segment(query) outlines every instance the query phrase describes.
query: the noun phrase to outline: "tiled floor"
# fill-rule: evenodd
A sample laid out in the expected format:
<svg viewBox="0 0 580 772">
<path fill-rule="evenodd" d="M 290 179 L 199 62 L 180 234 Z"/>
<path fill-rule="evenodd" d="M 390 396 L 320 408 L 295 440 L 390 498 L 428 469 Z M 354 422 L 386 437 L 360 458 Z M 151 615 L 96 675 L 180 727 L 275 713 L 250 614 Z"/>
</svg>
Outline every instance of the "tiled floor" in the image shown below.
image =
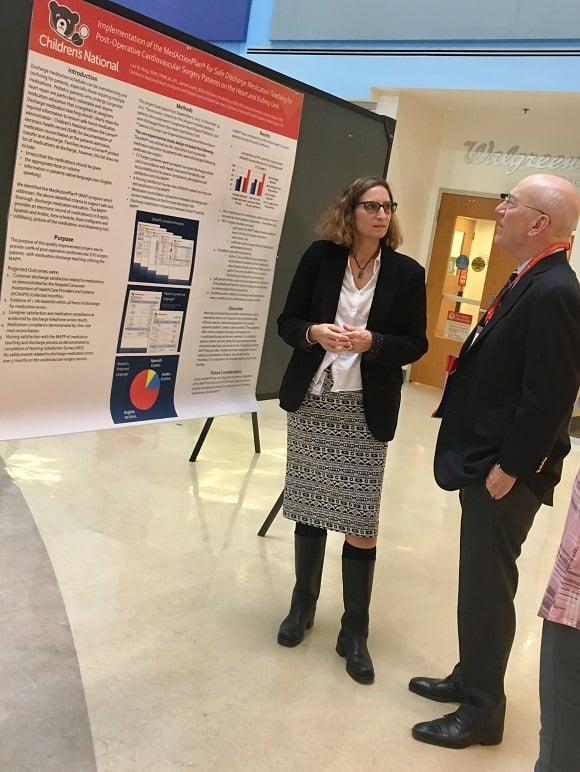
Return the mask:
<svg viewBox="0 0 580 772">
<path fill-rule="evenodd" d="M 4 578 L 0 594 L 0 769 L 4 772 L 83 772 L 96 769 L 100 772 L 163 772 L 177 770 L 261 772 L 379 770 L 397 772 L 520 772 L 531 771 L 536 757 L 538 723 L 537 670 L 540 621 L 535 615 L 557 547 L 580 454 L 577 445 L 568 458 L 554 509 L 542 508 L 523 551 L 518 605 L 518 631 L 508 673 L 508 714 L 503 745 L 452 752 L 417 743 L 409 736 L 412 723 L 441 715 L 445 708 L 408 693 L 407 682 L 411 675 L 445 675 L 456 660 L 455 607 L 459 508 L 456 495 L 440 491 L 432 480 L 431 465 L 437 422 L 429 417 L 439 394 L 423 386 L 406 384 L 399 432 L 388 453 L 369 645 L 378 675 L 372 687 L 352 682 L 334 648 L 341 610 L 340 535 L 330 534 L 321 596 L 314 628 L 300 647 L 285 650 L 274 642 L 278 624 L 287 611 L 293 576 L 292 525 L 278 515 L 265 539 L 255 534 L 283 487 L 285 416 L 275 402 L 262 403 L 259 417 L 262 453 L 254 456 L 250 415 L 217 418 L 195 465 L 187 461 L 204 421 L 153 425 L 59 437 L 0 443 L 7 474 L 1 477 L 0 555 Z"/>
</svg>

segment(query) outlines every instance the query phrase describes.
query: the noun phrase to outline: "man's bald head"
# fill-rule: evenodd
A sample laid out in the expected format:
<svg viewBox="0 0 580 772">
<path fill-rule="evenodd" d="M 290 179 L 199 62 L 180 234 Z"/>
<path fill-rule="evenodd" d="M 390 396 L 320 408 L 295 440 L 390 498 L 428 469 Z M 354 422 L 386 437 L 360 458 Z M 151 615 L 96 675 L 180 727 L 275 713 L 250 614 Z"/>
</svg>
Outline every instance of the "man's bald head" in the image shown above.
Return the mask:
<svg viewBox="0 0 580 772">
<path fill-rule="evenodd" d="M 524 178 L 517 186 L 518 192 L 525 196 L 526 202 L 547 213 L 550 218 L 555 238 L 568 238 L 576 227 L 580 216 L 580 194 L 577 188 L 566 179 L 551 174 L 535 174 Z"/>
</svg>

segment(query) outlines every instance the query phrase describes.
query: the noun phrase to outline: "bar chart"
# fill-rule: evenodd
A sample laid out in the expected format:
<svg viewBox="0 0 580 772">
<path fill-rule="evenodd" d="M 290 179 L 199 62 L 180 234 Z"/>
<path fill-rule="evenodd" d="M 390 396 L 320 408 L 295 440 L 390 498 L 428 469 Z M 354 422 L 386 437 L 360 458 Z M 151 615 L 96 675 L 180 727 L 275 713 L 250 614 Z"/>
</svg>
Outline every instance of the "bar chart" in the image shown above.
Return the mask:
<svg viewBox="0 0 580 772">
<path fill-rule="evenodd" d="M 276 216 L 283 200 L 281 180 L 284 174 L 285 162 L 283 158 L 277 157 L 270 152 L 266 154 L 257 149 L 254 153 L 238 145 L 233 145 L 231 152 L 231 158 L 224 193 L 223 205 L 225 209 L 233 211 L 261 213 L 266 216 Z"/>
<path fill-rule="evenodd" d="M 234 192 L 260 197 L 263 196 L 265 184 L 266 184 L 266 173 L 255 174 L 250 167 L 244 174 L 240 174 L 234 178 Z"/>
</svg>

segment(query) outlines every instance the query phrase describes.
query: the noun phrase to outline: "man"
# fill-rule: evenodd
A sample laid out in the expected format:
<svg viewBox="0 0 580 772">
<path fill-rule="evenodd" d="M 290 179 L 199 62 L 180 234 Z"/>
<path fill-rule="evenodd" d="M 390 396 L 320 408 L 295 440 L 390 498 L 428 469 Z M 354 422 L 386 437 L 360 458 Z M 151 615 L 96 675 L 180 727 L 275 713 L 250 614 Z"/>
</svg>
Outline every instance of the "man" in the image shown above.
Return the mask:
<svg viewBox="0 0 580 772">
<path fill-rule="evenodd" d="M 433 467 L 438 485 L 447 490 L 458 490 L 462 507 L 458 607 L 459 662 L 447 678 L 412 678 L 409 689 L 424 697 L 441 702 L 461 703 L 456 711 L 413 727 L 412 734 L 417 740 L 449 748 L 464 748 L 473 744 L 494 745 L 502 741 L 505 711 L 504 675 L 515 632 L 514 598 L 518 579 L 516 561 L 540 504 L 552 504 L 553 489 L 560 479 L 563 459 L 570 449 L 568 426 L 580 379 L 580 287 L 565 255 L 580 213 L 580 195 L 571 183 L 555 176 L 539 174 L 522 179 L 496 209 L 498 219 L 494 241 L 517 260 L 517 274 L 499 294 L 462 347 L 455 370 L 448 379 Z"/>
</svg>

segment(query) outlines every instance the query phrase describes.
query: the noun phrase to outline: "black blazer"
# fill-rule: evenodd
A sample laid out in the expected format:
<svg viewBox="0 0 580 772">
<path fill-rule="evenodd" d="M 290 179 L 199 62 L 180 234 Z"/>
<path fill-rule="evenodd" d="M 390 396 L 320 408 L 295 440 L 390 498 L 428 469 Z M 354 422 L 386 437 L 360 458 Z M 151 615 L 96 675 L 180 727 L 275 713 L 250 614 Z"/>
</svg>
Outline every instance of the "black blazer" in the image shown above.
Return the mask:
<svg viewBox="0 0 580 772">
<path fill-rule="evenodd" d="M 403 379 L 401 366 L 416 360 L 427 350 L 425 277 L 424 270 L 416 261 L 387 247 L 383 247 L 379 274 L 366 328 L 381 335 L 372 349 L 361 356 L 361 370 L 365 416 L 371 433 L 379 441 L 389 441 L 395 434 Z M 284 309 L 278 319 L 278 333 L 294 350 L 280 387 L 280 406 L 291 413 L 299 408 L 309 385 L 325 354 L 320 344 L 309 348 L 304 335 L 311 324 L 334 322 L 349 252 L 347 248 L 328 241 L 313 242 L 303 255 L 291 285 Z"/>
<path fill-rule="evenodd" d="M 580 286 L 562 251 L 541 260 L 510 290 L 494 315 L 470 348 L 473 332 L 462 346 L 456 369 L 451 378 L 435 453 L 434 469 L 437 482 L 443 489 L 452 490 L 484 480 L 493 464 L 498 462 L 504 471 L 519 478 L 545 503 L 552 503 L 553 489 L 560 479 L 564 456 L 570 451 L 569 421 L 580 383 Z"/>
</svg>

